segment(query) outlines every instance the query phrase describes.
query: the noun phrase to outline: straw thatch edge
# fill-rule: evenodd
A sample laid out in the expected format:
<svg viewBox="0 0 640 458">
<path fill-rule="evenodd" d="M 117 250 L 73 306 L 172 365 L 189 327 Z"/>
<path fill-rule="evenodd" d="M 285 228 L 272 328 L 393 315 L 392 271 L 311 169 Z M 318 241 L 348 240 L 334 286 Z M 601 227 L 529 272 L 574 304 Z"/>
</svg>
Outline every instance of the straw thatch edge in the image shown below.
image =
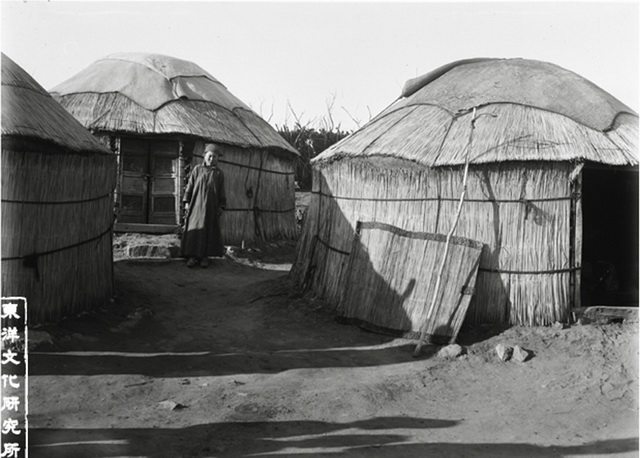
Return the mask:
<svg viewBox="0 0 640 458">
<path fill-rule="evenodd" d="M 322 167 L 342 158 L 358 156 L 370 158 L 381 156 L 395 157 L 429 167 L 456 166 L 464 164 L 464 155 L 456 151 L 464 151 L 467 140 L 466 123 L 457 122 L 462 116 L 470 116 L 470 112 L 453 114 L 445 108 L 431 104 L 415 104 L 383 113 L 354 133 L 331 146 L 311 161 L 314 166 Z M 471 164 L 514 161 L 542 161 L 546 162 L 584 160 L 613 165 L 638 165 L 637 113 L 621 112 L 614 117 L 607 131 L 601 132 L 579 123 L 566 116 L 551 111 L 514 103 L 493 103 L 482 106 L 478 114 L 494 114 L 487 111 L 487 107 L 501 107 L 498 111 L 505 111 L 512 107 L 520 107 L 518 115 L 531 117 L 534 113 L 539 119 L 536 124 L 562 123 L 556 127 L 556 136 L 562 133 L 570 140 L 579 136 L 585 146 L 557 143 L 554 148 L 565 148 L 565 151 L 553 152 L 539 148 L 534 153 L 524 154 L 524 148 L 517 143 L 502 160 L 499 153 L 493 152 L 491 158 L 483 155 L 499 146 L 505 150 L 511 146 L 502 138 L 483 138 L 483 132 L 479 129 L 474 142 L 475 151 L 479 148 L 485 153 L 474 152 L 470 160 Z M 418 107 L 429 107 L 435 110 L 426 122 L 407 121 Z M 412 110 L 398 119 L 386 119 L 401 112 L 405 108 Z M 396 137 L 389 135 L 394 129 L 404 135 Z M 510 116 L 501 116 L 505 123 L 513 121 Z M 373 146 L 386 136 L 383 141 L 385 147 Z M 482 143 L 496 146 L 482 150 Z M 442 115 L 451 121 L 443 125 Z M 411 139 L 405 138 L 411 125 Z M 376 125 L 385 121 L 383 131 Z M 441 157 L 446 148 L 448 157 Z M 425 152 L 427 147 L 438 150 Z M 429 127 L 429 121 L 438 123 Z M 572 150 L 583 152 L 576 155 Z M 365 152 L 371 148 L 375 152 Z M 627 136 L 628 129 L 633 133 Z M 436 112 L 439 118 L 433 118 Z M 503 127 L 503 134 L 508 131 Z"/>
<path fill-rule="evenodd" d="M 252 110 L 240 107 L 230 110 L 214 102 L 197 100 L 170 100 L 154 110 L 148 110 L 131 98 L 118 92 L 99 93 L 86 91 L 61 95 L 55 92 L 50 95 L 58 102 L 84 126 L 93 131 L 143 135 L 183 135 L 203 139 L 210 142 L 217 142 L 247 148 L 265 148 L 276 149 L 299 158 L 300 153 L 294 148 L 270 125 Z M 242 132 L 221 124 L 221 119 L 209 119 L 206 112 L 198 110 L 198 106 L 211 107 L 214 111 L 226 113 L 226 118 L 242 126 Z M 125 122 L 113 123 L 111 112 L 116 104 L 126 107 L 127 103 L 134 108 L 138 113 L 129 117 Z M 207 129 L 197 125 L 193 128 L 185 127 L 185 113 L 195 113 L 192 122 L 207 124 Z M 215 135 L 212 130 L 214 126 L 227 131 L 226 135 Z M 95 100 L 89 100 L 89 107 L 81 100 L 90 95 L 95 96 Z M 166 119 L 180 119 L 177 124 L 168 124 Z M 105 102 L 108 97 L 112 97 L 111 108 Z M 96 106 L 101 106 L 99 116 L 95 111 Z M 82 112 L 76 108 L 84 104 Z M 149 118 L 147 123 L 142 122 L 144 118 Z M 127 100 L 126 104 L 122 105 L 122 99 Z M 136 129 L 132 128 L 135 123 Z M 157 118 L 161 115 L 162 119 Z"/>
</svg>

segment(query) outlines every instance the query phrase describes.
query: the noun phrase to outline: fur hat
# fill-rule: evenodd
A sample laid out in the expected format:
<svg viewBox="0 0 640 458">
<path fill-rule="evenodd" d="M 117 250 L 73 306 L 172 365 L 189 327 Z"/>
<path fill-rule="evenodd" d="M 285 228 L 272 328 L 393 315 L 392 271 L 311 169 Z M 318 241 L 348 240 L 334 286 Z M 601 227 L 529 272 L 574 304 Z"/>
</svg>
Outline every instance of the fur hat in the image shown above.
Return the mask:
<svg viewBox="0 0 640 458">
<path fill-rule="evenodd" d="M 204 153 L 205 154 L 208 152 L 212 152 L 220 156 L 222 155 L 222 150 L 220 146 L 216 144 L 210 143 L 205 146 Z"/>
</svg>

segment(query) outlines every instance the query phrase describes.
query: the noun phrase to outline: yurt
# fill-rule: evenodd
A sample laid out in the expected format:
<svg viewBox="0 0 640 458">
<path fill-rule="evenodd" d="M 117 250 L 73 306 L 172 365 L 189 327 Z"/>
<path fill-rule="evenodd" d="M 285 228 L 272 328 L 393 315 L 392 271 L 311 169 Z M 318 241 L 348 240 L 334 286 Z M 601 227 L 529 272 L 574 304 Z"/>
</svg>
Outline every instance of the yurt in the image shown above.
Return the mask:
<svg viewBox="0 0 640 458">
<path fill-rule="evenodd" d="M 113 291 L 112 252 L 113 192 L 116 181 L 116 156 L 70 115 L 29 75 L 2 53 L 2 156 L 1 203 L 2 297 L 26 297 L 29 323 L 34 324 L 55 321 L 108 303 Z"/>
<path fill-rule="evenodd" d="M 219 164 L 225 175 L 227 209 L 221 221 L 221 232 L 225 244 L 238 244 L 263 239 L 283 239 L 296 237 L 294 166 L 298 153 L 265 121 L 226 89 L 220 81 L 194 63 L 159 54 L 119 53 L 100 59 L 50 91 L 62 106 L 117 154 L 119 167 L 116 194 L 116 230 L 139 232 L 173 232 L 180 226 L 184 215 L 181 201 L 190 169 L 201 161 L 206 143 L 217 143 L 224 148 Z"/>
<path fill-rule="evenodd" d="M 405 309 L 430 306 L 430 299 L 415 305 L 406 299 L 425 274 L 424 265 L 443 255 L 437 250 L 412 266 L 408 259 L 423 247 L 405 251 L 389 238 L 364 246 L 361 229 L 388 225 L 387 233 L 403 231 L 419 234 L 420 240 L 444 240 L 443 235 L 459 237 L 459 247 L 480 244 L 477 265 L 444 267 L 438 274 L 442 289 L 463 288 L 470 297 L 465 320 L 470 323 L 507 323 L 530 326 L 569 320 L 576 307 L 598 304 L 638 304 L 638 114 L 587 79 L 553 64 L 534 60 L 480 58 L 454 62 L 407 82 L 399 98 L 359 130 L 315 157 L 312 196 L 291 276 L 298 284 L 344 309 L 345 299 L 355 288 L 363 301 L 358 312 L 376 318 L 373 326 L 402 331 L 401 322 L 385 322 L 385 308 L 391 299 Z M 364 274 L 353 273 L 350 258 L 357 251 L 383 286 L 373 284 Z"/>
</svg>

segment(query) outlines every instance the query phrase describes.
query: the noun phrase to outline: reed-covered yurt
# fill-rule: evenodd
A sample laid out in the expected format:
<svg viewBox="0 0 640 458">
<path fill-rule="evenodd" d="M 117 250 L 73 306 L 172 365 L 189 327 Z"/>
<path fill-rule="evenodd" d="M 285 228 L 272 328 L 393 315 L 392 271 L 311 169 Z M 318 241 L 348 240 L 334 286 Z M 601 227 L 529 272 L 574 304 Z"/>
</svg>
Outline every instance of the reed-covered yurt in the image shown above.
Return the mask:
<svg viewBox="0 0 640 458">
<path fill-rule="evenodd" d="M 107 304 L 113 293 L 112 257 L 113 191 L 116 180 L 116 156 L 70 115 L 30 75 L 2 53 L 2 156 L 1 203 L 2 297 L 26 297 L 30 324 L 53 321 Z"/>
<path fill-rule="evenodd" d="M 471 323 L 510 323 L 520 325 L 542 325 L 569 319 L 573 308 L 613 297 L 637 303 L 638 275 L 638 115 L 626 105 L 583 77 L 550 63 L 520 59 L 471 59 L 451 63 L 407 82 L 399 98 L 359 130 L 323 152 L 312 161 L 314 172 L 312 196 L 291 275 L 299 284 L 338 305 L 345 290 L 344 278 L 358 281 L 347 269 L 358 222 L 393 225 L 398 230 L 444 235 L 453 227 L 463 191 L 465 165 L 468 161 L 465 193 L 454 235 L 483 244 L 466 320 Z M 401 271 L 404 264 L 391 246 L 381 260 L 371 261 L 409 279 L 412 273 Z M 374 298 L 363 307 L 385 307 Z M 614 271 L 616 280 L 608 283 L 605 277 Z M 450 278 L 465 272 L 449 272 Z"/>
<path fill-rule="evenodd" d="M 51 90 L 52 95 L 79 121 L 118 154 L 119 162 L 116 208 L 117 218 L 116 229 L 121 231 L 172 232 L 182 223 L 183 211 L 181 201 L 189 170 L 201 161 L 206 143 L 217 143 L 224 148 L 219 164 L 225 175 L 227 209 L 220 223 L 224 244 L 239 244 L 243 241 L 292 238 L 296 236 L 294 166 L 298 154 L 271 126 L 236 97 L 218 80 L 194 63 L 159 54 L 119 53 L 101 59 Z"/>
</svg>

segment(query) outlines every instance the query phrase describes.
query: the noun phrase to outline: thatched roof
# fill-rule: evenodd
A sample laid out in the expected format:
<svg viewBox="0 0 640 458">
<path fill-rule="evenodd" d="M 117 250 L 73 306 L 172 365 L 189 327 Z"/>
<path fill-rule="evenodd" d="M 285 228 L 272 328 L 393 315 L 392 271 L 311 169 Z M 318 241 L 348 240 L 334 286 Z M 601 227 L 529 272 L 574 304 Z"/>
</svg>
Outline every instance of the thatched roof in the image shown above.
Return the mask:
<svg viewBox="0 0 640 458">
<path fill-rule="evenodd" d="M 112 154 L 109 150 L 100 144 L 94 136 L 76 120 L 59 104 L 24 70 L 6 55 L 1 54 L 1 75 L 2 101 L 1 130 L 3 141 L 16 140 L 38 141 L 48 145 L 52 144 L 64 150 L 86 153 L 90 152 Z M 38 149 L 43 152 L 52 151 L 45 149 Z"/>
<path fill-rule="evenodd" d="M 179 134 L 195 136 L 206 140 L 245 147 L 272 148 L 298 154 L 270 125 L 226 89 L 224 85 L 196 64 L 164 55 L 137 53 L 119 53 L 110 55 L 97 61 L 76 75 L 51 90 L 52 95 L 85 126 L 93 131 L 122 132 L 141 134 Z"/>
<path fill-rule="evenodd" d="M 400 98 L 355 133 L 329 148 L 315 159 L 316 163 L 330 162 L 343 157 L 391 156 L 432 167 L 464 164 L 469 135 L 473 108 L 477 108 L 477 115 L 490 114 L 494 116 L 482 116 L 475 124 L 470 162 L 474 164 L 510 161 L 557 161 L 586 160 L 613 165 L 638 165 L 638 114 L 594 84 L 574 73 L 549 63 L 520 59 L 469 59 L 451 63 L 407 82 Z"/>
</svg>

